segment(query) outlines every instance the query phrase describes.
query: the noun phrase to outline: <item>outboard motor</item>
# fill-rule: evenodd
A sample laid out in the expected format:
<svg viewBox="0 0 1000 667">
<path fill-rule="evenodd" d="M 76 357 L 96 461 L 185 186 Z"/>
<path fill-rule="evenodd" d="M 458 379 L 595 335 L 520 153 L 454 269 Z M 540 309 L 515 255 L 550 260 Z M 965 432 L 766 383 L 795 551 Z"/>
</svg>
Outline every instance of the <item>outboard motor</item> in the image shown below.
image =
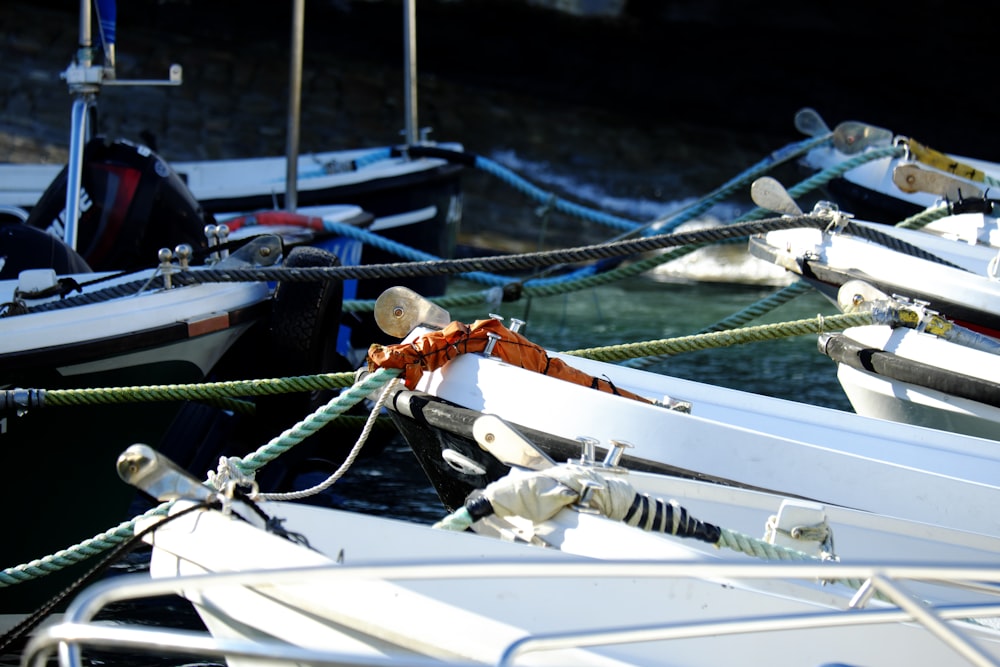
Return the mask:
<svg viewBox="0 0 1000 667">
<path fill-rule="evenodd" d="M 82 193 L 77 236 L 77 250 L 94 271 L 139 269 L 155 265 L 158 250 L 164 247 L 173 248 L 182 243 L 187 243 L 197 250 L 208 247 L 203 226 L 211 221 L 178 174 L 158 155 L 148 147 L 123 140 L 109 142 L 99 137 L 88 142 L 84 149 L 81 176 Z M 26 223 L 63 239 L 68 167 L 62 170 L 31 211 Z"/>
</svg>

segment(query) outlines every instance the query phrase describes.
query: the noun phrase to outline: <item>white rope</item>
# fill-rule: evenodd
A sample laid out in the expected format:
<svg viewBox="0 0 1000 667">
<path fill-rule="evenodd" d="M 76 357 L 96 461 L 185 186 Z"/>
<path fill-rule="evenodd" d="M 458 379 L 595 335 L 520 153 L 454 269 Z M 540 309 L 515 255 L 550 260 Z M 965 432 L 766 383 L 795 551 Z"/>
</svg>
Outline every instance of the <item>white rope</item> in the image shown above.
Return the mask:
<svg viewBox="0 0 1000 667">
<path fill-rule="evenodd" d="M 367 419 L 363 429 L 351 450 L 339 468 L 322 482 L 309 488 L 299 491 L 284 493 L 259 493 L 251 497 L 255 500 L 297 500 L 314 495 L 328 488 L 341 478 L 349 469 L 361 451 L 368 438 L 375 423 L 389 395 L 391 389 L 399 382 L 399 378 L 393 378 L 384 387 Z"/>
<path fill-rule="evenodd" d="M 255 488 L 256 484 L 254 475 L 243 472 L 240 467 L 242 460 L 238 457 L 229 457 L 221 456 L 216 471 L 209 471 L 207 477 L 207 483 L 214 487 L 217 491 L 222 491 L 235 486 Z"/>
</svg>

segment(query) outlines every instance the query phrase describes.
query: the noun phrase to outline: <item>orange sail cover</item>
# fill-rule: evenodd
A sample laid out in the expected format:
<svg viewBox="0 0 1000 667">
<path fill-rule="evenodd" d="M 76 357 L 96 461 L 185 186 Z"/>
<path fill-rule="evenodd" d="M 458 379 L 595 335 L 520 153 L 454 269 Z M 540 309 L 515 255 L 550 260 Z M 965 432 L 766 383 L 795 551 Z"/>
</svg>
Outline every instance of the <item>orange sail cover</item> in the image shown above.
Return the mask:
<svg viewBox="0 0 1000 667">
<path fill-rule="evenodd" d="M 458 355 L 483 352 L 490 340 L 488 334 L 495 334 L 499 337 L 493 349 L 493 355 L 508 363 L 530 370 L 609 393 L 623 396 L 648 403 L 652 402 L 633 393 L 617 388 L 608 378 L 597 378 L 566 364 L 561 359 L 549 357 L 544 349 L 528 340 L 518 333 L 510 331 L 497 319 L 476 320 L 471 326 L 455 320 L 443 329 L 425 334 L 410 342 L 385 346 L 377 344 L 370 345 L 367 358 L 369 371 L 384 368 L 400 369 L 406 386 L 413 390 L 424 372 L 436 370 Z"/>
</svg>

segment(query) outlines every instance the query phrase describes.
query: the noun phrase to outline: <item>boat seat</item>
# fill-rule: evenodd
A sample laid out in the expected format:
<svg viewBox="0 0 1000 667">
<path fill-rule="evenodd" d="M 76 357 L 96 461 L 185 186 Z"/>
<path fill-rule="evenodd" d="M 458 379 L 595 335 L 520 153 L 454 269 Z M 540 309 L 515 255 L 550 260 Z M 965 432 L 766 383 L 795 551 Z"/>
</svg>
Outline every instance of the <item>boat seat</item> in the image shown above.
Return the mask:
<svg viewBox="0 0 1000 667">
<path fill-rule="evenodd" d="M 21 271 L 28 269 L 51 268 L 58 274 L 83 273 L 91 273 L 92 269 L 82 256 L 60 239 L 40 229 L 16 222 L 0 222 L 0 279 L 17 279 Z"/>
</svg>

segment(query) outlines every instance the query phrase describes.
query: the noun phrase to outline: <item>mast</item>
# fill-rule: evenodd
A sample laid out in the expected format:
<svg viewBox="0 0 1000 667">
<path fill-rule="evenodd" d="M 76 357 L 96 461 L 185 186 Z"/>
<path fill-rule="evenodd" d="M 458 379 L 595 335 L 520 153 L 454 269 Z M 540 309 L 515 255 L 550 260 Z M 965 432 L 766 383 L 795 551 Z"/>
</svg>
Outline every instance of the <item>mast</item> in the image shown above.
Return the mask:
<svg viewBox="0 0 1000 667">
<path fill-rule="evenodd" d="M 403 4 L 404 8 L 404 76 L 405 124 L 405 141 L 407 145 L 413 145 L 417 143 L 417 92 L 416 69 L 416 15 L 415 10 L 416 0 L 405 0 Z"/>
<path fill-rule="evenodd" d="M 291 39 L 290 81 L 286 155 L 287 160 L 286 179 L 285 209 L 295 213 L 297 206 L 297 168 L 300 134 L 301 95 L 304 30 L 304 0 L 294 0 Z"/>
</svg>

